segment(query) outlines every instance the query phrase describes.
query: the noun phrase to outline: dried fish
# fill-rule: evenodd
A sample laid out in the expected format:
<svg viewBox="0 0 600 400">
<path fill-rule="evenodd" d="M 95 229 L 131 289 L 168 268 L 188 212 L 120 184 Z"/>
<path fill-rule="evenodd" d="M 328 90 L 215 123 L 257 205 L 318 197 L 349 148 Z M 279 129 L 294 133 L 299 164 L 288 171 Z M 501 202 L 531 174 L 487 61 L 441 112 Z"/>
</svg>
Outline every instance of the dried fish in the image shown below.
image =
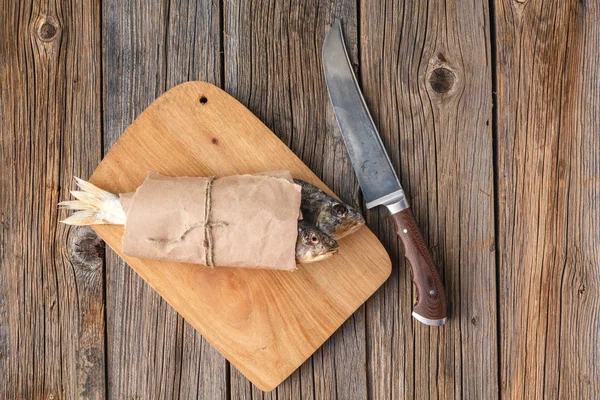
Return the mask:
<svg viewBox="0 0 600 400">
<path fill-rule="evenodd" d="M 298 237 L 296 247 L 296 260 L 301 263 L 309 263 L 323 260 L 330 257 L 338 251 L 338 245 L 337 241 L 317 228 L 302 221 L 299 221 L 298 232 Z"/>
<path fill-rule="evenodd" d="M 62 222 L 69 225 L 87 225 L 108 224 L 125 225 L 126 219 L 126 214 L 123 208 L 118 195 L 103 190 L 90 183 L 79 178 L 75 178 L 79 190 L 70 192 L 77 200 L 64 201 L 59 204 L 59 208 L 76 211 Z M 338 246 L 336 241 L 317 228 L 299 220 L 296 254 L 297 261 L 303 263 L 315 262 L 329 257 L 337 252 Z"/>
<path fill-rule="evenodd" d="M 366 223 L 361 213 L 349 205 L 326 194 L 315 186 L 304 181 L 295 179 L 294 182 L 302 187 L 302 194 L 301 209 L 303 220 L 309 224 L 319 228 L 321 231 L 335 239 L 339 239 L 349 235 L 357 230 Z"/>
</svg>

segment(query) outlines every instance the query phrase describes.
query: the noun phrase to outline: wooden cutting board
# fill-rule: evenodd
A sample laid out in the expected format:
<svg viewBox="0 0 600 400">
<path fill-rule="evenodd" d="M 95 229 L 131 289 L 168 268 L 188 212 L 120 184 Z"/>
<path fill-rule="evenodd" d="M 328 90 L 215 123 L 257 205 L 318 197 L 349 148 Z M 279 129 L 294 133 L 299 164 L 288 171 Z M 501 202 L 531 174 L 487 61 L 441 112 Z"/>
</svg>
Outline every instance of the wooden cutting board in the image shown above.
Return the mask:
<svg viewBox="0 0 600 400">
<path fill-rule="evenodd" d="M 270 391 L 276 387 L 306 360 L 390 275 L 391 263 L 388 254 L 373 233 L 365 227 L 341 241 L 338 254 L 326 261 L 301 266 L 294 272 L 219 268 L 211 269 L 204 266 L 125 257 L 121 250 L 122 226 L 96 226 L 95 231 L 151 286 L 240 371 L 261 390 Z M 288 168 L 294 177 L 310 182 L 326 191 L 332 193 L 268 128 L 240 103 L 219 88 L 205 82 L 188 82 L 166 92 L 145 110 L 124 133 L 97 168 L 90 180 L 99 187 L 114 193 L 132 192 L 142 183 L 149 170 L 172 176 L 223 176 Z"/>
</svg>

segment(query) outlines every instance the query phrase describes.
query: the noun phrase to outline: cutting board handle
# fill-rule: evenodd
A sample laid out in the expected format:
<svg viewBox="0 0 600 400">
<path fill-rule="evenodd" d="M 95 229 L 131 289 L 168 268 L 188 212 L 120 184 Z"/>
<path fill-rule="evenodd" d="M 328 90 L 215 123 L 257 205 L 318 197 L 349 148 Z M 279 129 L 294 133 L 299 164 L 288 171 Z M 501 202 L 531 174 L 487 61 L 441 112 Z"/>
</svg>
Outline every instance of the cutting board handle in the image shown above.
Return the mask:
<svg viewBox="0 0 600 400">
<path fill-rule="evenodd" d="M 446 322 L 447 312 L 447 304 L 444 287 L 434 263 L 430 252 L 424 240 L 410 208 L 407 208 L 390 216 L 395 224 L 397 235 L 401 238 L 405 252 L 405 256 L 410 263 L 413 282 L 417 291 L 416 302 L 413 308 L 413 317 L 427 325 L 440 326 Z"/>
</svg>

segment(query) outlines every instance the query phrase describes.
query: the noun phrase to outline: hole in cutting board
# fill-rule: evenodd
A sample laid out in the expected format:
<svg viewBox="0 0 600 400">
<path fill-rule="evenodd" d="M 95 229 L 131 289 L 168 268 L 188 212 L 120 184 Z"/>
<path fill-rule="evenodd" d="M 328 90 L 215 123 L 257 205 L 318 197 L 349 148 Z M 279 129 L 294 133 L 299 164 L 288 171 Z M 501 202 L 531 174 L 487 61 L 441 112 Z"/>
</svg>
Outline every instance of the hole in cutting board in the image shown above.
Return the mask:
<svg viewBox="0 0 600 400">
<path fill-rule="evenodd" d="M 209 101 L 208 100 L 206 96 L 202 95 L 199 100 L 200 104 L 204 105 L 205 104 Z"/>
</svg>

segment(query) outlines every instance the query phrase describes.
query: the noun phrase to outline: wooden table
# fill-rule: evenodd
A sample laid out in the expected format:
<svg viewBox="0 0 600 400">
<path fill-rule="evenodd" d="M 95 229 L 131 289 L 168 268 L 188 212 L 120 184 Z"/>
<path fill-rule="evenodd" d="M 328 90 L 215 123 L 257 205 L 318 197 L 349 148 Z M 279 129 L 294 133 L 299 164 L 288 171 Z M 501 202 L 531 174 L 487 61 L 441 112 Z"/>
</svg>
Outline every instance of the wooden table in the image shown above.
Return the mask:
<svg viewBox="0 0 600 400">
<path fill-rule="evenodd" d="M 232 0 L 66 1 L 9 0 L 0 7 L 0 173 L 0 398 L 140 398 L 271 399 L 528 398 L 594 399 L 600 390 L 600 296 L 600 24 L 600 3 L 594 0 L 396 1 L 311 0 L 302 2 Z M 87 177 L 133 119 L 163 91 L 186 80 L 206 80 L 222 87 L 252 110 L 343 199 L 360 206 L 362 199 L 329 104 L 320 66 L 320 47 L 329 23 L 342 17 L 348 46 L 368 103 L 444 278 L 453 313 L 445 328 L 429 328 L 411 319 L 412 287 L 402 251 L 384 211 L 366 211 L 368 223 L 387 248 L 394 263 L 392 277 L 338 332 L 277 390 L 266 395 L 255 388 L 89 230 L 58 225 L 57 202 L 67 198 L 73 175 Z"/>
</svg>

